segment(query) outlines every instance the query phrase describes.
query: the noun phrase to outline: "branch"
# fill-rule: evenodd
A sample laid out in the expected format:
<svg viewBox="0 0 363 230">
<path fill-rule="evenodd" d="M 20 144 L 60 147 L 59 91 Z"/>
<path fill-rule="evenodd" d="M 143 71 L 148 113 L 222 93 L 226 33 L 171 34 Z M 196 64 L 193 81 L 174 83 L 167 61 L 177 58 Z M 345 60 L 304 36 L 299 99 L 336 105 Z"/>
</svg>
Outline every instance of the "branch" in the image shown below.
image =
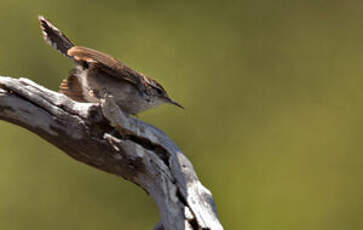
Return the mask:
<svg viewBox="0 0 363 230">
<path fill-rule="evenodd" d="M 218 219 L 215 205 L 211 192 L 201 184 L 191 163 L 182 152 L 164 132 L 150 125 L 123 113 L 115 104 L 111 96 L 104 99 L 100 104 L 80 103 L 74 101 L 63 95 L 47 89 L 27 79 L 17 79 L 0 76 L 0 119 L 16 124 L 29 130 L 61 149 L 68 155 L 77 160 L 130 181 L 143 188 L 152 198 L 157 203 L 162 221 L 153 229 L 178 230 L 195 230 L 199 229 L 212 230 L 222 230 L 223 228 Z"/>
</svg>

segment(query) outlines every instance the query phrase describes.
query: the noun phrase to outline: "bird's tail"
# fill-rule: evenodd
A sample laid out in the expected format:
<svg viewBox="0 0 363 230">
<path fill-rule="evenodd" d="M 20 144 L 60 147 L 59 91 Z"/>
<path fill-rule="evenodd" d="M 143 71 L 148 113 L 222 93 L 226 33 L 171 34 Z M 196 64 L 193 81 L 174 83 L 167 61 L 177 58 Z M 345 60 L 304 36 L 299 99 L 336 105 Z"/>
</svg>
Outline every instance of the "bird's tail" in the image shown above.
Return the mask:
<svg viewBox="0 0 363 230">
<path fill-rule="evenodd" d="M 67 51 L 75 45 L 56 27 L 51 23 L 44 17 L 42 16 L 38 16 L 38 17 L 42 31 L 43 37 L 46 42 L 54 48 L 64 55 L 68 57 Z"/>
</svg>

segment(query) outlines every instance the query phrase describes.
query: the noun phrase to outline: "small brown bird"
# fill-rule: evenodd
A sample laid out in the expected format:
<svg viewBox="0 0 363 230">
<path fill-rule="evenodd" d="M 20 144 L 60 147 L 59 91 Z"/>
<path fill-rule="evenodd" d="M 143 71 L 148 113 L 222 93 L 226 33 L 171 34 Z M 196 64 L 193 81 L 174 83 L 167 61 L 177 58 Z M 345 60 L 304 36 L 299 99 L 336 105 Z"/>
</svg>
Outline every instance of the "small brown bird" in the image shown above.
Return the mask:
<svg viewBox="0 0 363 230">
<path fill-rule="evenodd" d="M 52 24 L 43 16 L 38 16 L 43 35 L 46 42 L 65 56 L 70 58 L 75 62 L 75 66 L 68 78 L 63 80 L 60 86 L 60 92 L 79 102 L 85 102 L 96 103 L 107 94 L 112 95 L 117 105 L 124 111 L 130 114 L 136 114 L 165 103 L 170 103 L 182 108 L 184 107 L 171 99 L 163 87 L 157 82 L 141 73 L 135 71 L 118 60 L 102 52 L 87 48 L 74 45 L 61 31 Z"/>
</svg>

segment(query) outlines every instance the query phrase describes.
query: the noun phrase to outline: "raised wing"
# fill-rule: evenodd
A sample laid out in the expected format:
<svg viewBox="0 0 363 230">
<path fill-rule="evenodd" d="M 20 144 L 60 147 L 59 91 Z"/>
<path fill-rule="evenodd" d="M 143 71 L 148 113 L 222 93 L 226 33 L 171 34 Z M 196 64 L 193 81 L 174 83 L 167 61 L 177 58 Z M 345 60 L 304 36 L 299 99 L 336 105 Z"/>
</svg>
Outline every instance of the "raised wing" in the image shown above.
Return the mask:
<svg viewBox="0 0 363 230">
<path fill-rule="evenodd" d="M 81 102 L 88 102 L 84 96 L 84 94 L 81 83 L 79 81 L 79 77 L 78 79 L 75 75 L 71 74 L 70 76 L 62 81 L 59 87 L 59 91 L 69 97 L 76 101 Z"/>
<path fill-rule="evenodd" d="M 68 50 L 67 54 L 71 57 L 77 62 L 83 62 L 92 67 L 104 72 L 113 77 L 119 78 L 119 79 L 127 81 L 140 87 L 143 85 L 141 81 L 140 77 L 144 77 L 143 75 L 133 70 L 118 60 L 109 55 L 93 49 L 77 46 L 75 46 Z"/>
</svg>

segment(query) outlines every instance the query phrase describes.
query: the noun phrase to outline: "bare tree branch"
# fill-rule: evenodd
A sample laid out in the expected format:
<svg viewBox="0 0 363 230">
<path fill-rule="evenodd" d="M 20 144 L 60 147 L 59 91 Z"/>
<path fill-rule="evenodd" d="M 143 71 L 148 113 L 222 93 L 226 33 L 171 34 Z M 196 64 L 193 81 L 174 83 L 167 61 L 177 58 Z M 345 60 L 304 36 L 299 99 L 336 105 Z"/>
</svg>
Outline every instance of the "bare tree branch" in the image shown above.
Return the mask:
<svg viewBox="0 0 363 230">
<path fill-rule="evenodd" d="M 191 163 L 182 152 L 164 132 L 152 126 L 125 114 L 115 105 L 111 96 L 103 100 L 101 104 L 78 103 L 63 95 L 47 89 L 27 79 L 17 79 L 6 77 L 0 77 L 0 119 L 7 121 L 28 129 L 62 150 L 72 158 L 102 170 L 122 177 L 142 187 L 155 201 L 160 211 L 161 221 L 154 229 L 177 230 L 195 230 L 199 229 L 222 230 L 223 228 L 218 219 L 215 204 L 211 193 L 200 182 Z"/>
</svg>

